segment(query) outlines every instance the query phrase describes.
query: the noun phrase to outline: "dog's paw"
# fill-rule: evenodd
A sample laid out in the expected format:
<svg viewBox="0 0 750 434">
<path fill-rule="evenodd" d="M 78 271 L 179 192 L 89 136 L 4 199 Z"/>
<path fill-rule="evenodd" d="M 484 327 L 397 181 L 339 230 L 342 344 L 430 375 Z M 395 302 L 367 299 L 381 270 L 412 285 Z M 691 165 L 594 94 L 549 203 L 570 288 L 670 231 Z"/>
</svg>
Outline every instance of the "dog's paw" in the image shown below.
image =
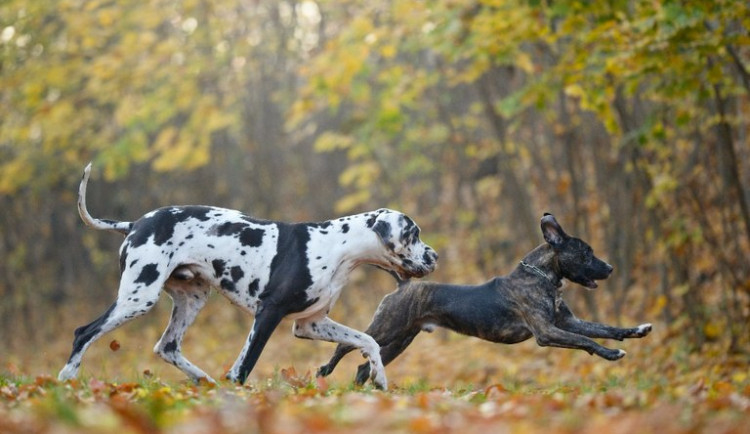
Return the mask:
<svg viewBox="0 0 750 434">
<path fill-rule="evenodd" d="M 611 361 L 615 361 L 620 359 L 624 357 L 627 353 L 625 351 L 620 349 L 614 350 L 606 349 L 606 353 L 598 353 L 599 355 L 607 360 Z"/>
<path fill-rule="evenodd" d="M 225 378 L 227 380 L 233 383 L 239 384 L 243 384 L 244 383 L 243 379 L 240 378 L 239 373 L 235 372 L 234 372 L 230 370 L 230 371 L 226 373 Z"/>
<path fill-rule="evenodd" d="M 321 366 L 316 373 L 316 377 L 325 377 L 331 374 L 333 370 L 330 366 L 329 364 Z"/>
<path fill-rule="evenodd" d="M 207 375 L 206 376 L 198 377 L 193 379 L 194 383 L 199 386 L 203 385 L 208 386 L 216 386 L 217 382 L 211 377 Z"/>
<path fill-rule="evenodd" d="M 636 332 L 633 337 L 641 338 L 647 336 L 652 330 L 652 324 L 650 323 L 646 323 L 640 325 L 636 327 Z"/>
<path fill-rule="evenodd" d="M 370 375 L 370 368 L 369 363 L 362 363 L 358 368 L 357 373 L 355 379 L 355 384 L 358 386 L 362 386 L 366 382 Z"/>
<path fill-rule="evenodd" d="M 78 369 L 73 365 L 67 365 L 59 372 L 58 376 L 58 380 L 60 381 L 64 381 L 68 380 L 73 379 L 77 376 L 77 373 Z"/>
<path fill-rule="evenodd" d="M 371 377 L 372 382 L 375 387 L 381 390 L 386 390 L 388 389 L 387 380 L 384 372 L 377 372 L 375 371 L 373 375 Z"/>
</svg>

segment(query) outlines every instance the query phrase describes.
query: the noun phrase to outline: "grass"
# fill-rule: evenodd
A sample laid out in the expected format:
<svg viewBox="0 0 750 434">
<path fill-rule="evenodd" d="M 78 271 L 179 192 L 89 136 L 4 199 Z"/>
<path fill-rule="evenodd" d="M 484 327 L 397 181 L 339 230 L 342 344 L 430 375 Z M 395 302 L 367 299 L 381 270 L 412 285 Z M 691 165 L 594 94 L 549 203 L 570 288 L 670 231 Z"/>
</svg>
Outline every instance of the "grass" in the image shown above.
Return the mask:
<svg viewBox="0 0 750 434">
<path fill-rule="evenodd" d="M 626 358 L 612 363 L 579 351 L 537 347 L 533 341 L 511 346 L 498 345 L 449 333 L 420 334 L 406 352 L 386 368 L 391 388 L 386 392 L 351 384 L 361 358 L 352 352 L 330 377 L 320 381 L 313 376 L 318 366 L 326 362 L 334 345 L 293 339 L 286 323 L 275 332 L 247 384 L 196 385 L 150 352 L 160 332 L 159 319 L 121 329 L 91 347 L 85 357 L 80 379 L 61 383 L 53 379 L 68 354 L 68 340 L 53 340 L 41 353 L 31 346 L 13 347 L 0 368 L 0 432 L 77 433 L 116 433 L 353 432 L 523 432 L 566 433 L 635 432 L 664 434 L 687 432 L 727 433 L 746 432 L 750 422 L 750 387 L 748 355 L 727 355 L 718 342 L 693 353 L 677 335 L 658 323 L 649 338 L 606 344 L 629 351 Z M 213 326 L 217 314 L 210 311 L 205 322 L 192 329 L 184 346 L 186 355 L 218 379 L 235 357 L 248 324 L 241 323 L 233 328 Z M 116 352 L 109 348 L 111 339 L 121 344 Z M 227 317 L 217 322 L 230 323 Z"/>
</svg>

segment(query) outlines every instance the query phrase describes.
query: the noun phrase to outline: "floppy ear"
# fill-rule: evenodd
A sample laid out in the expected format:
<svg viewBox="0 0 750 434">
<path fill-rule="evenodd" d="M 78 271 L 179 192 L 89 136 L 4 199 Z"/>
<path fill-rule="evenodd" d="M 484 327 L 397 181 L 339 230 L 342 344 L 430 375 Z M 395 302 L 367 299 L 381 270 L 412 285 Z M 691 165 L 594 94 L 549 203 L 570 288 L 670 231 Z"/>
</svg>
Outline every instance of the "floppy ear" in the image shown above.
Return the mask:
<svg viewBox="0 0 750 434">
<path fill-rule="evenodd" d="M 372 229 L 389 248 L 389 249 L 393 250 L 395 247 L 391 241 L 391 227 L 390 223 L 382 220 L 378 220 L 372 227 Z"/>
<path fill-rule="evenodd" d="M 548 213 L 545 213 L 541 220 L 541 228 L 545 241 L 554 248 L 558 248 L 568 237 L 553 215 Z"/>
</svg>

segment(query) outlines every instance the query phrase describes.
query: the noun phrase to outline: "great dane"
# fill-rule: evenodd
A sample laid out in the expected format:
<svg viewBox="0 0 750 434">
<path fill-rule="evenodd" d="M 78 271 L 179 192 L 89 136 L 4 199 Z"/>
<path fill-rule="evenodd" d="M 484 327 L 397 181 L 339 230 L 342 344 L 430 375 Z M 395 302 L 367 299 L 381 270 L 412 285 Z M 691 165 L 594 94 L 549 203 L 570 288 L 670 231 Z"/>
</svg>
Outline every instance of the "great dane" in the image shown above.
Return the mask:
<svg viewBox="0 0 750 434">
<path fill-rule="evenodd" d="M 60 381 L 76 377 L 85 351 L 97 339 L 106 333 L 149 311 L 157 301 L 162 288 L 173 299 L 173 308 L 169 324 L 154 349 L 158 355 L 181 370 L 195 381 L 214 381 L 211 377 L 184 357 L 181 351 L 181 343 L 185 332 L 207 301 L 211 288 L 215 288 L 231 302 L 254 316 L 254 322 L 247 341 L 226 377 L 242 385 L 251 372 L 272 332 L 284 317 L 294 319 L 293 332 L 296 337 L 329 341 L 359 348 L 371 364 L 372 380 L 377 387 L 387 389 L 387 382 L 377 343 L 370 336 L 335 322 L 327 317 L 353 269 L 360 264 L 372 264 L 395 273 L 403 278 L 422 277 L 434 270 L 438 256 L 432 248 L 420 240 L 420 229 L 409 217 L 397 211 L 383 209 L 316 223 L 287 223 L 257 219 L 235 210 L 206 206 L 172 206 L 155 209 L 132 223 L 93 218 L 86 209 L 86 188 L 91 168 L 90 163 L 86 168 L 79 188 L 78 209 L 83 222 L 96 229 L 112 231 L 127 235 L 120 249 L 120 281 L 117 299 L 105 313 L 89 324 L 76 329 L 71 356 L 59 375 Z"/>
<path fill-rule="evenodd" d="M 647 323 L 633 328 L 621 328 L 581 320 L 575 317 L 561 297 L 562 280 L 566 279 L 592 289 L 597 287 L 596 280 L 606 279 L 614 269 L 610 265 L 594 256 L 592 248 L 582 240 L 567 235 L 553 216 L 545 213 L 541 221 L 541 229 L 546 242 L 531 251 L 509 275 L 497 277 L 481 285 L 456 285 L 428 282 L 405 281 L 397 275 L 398 289 L 384 297 L 366 331 L 381 347 L 381 357 L 385 366 L 404 351 L 420 331 L 432 332 L 436 327 L 443 327 L 467 335 L 498 343 L 515 344 L 534 337 L 539 345 L 583 350 L 612 361 L 620 359 L 626 354 L 624 350 L 607 348 L 588 338 L 607 338 L 621 340 L 625 338 L 640 338 L 649 334 L 653 326 Z M 344 343 L 338 345 L 329 363 L 319 368 L 318 375 L 325 376 L 330 374 L 344 355 L 355 347 Z M 355 382 L 363 384 L 371 369 L 366 363 L 359 366 Z"/>
</svg>

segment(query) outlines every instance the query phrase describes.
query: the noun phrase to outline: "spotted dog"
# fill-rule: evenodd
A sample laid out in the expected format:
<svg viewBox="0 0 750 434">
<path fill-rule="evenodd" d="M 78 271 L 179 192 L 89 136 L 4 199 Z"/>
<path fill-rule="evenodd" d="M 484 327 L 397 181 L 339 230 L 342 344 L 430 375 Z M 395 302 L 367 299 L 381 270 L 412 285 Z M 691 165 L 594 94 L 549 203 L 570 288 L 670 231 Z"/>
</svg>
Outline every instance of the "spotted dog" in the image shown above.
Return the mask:
<svg viewBox="0 0 750 434">
<path fill-rule="evenodd" d="M 117 299 L 98 319 L 75 330 L 72 352 L 67 363 L 58 375 L 60 380 L 77 377 L 83 354 L 92 343 L 106 333 L 149 311 L 157 301 L 163 288 L 172 299 L 173 309 L 168 326 L 154 348 L 155 353 L 181 370 L 195 381 L 214 381 L 211 377 L 184 357 L 181 351 L 181 343 L 186 330 L 206 303 L 211 288 L 215 288 L 231 302 L 254 316 L 253 326 L 245 344 L 226 378 L 243 384 L 257 361 L 268 339 L 284 317 L 294 319 L 293 332 L 296 337 L 329 341 L 359 348 L 370 363 L 373 384 L 387 389 L 387 382 L 377 343 L 370 336 L 332 321 L 327 316 L 353 269 L 361 263 L 372 264 L 395 273 L 403 278 L 421 277 L 433 271 L 437 261 L 437 253 L 419 239 L 420 229 L 407 215 L 388 209 L 382 209 L 318 223 L 286 223 L 257 219 L 234 210 L 205 206 L 173 206 L 155 209 L 132 223 L 93 218 L 86 209 L 86 188 L 92 164 L 86 168 L 79 188 L 78 209 L 83 222 L 96 229 L 112 231 L 127 235 L 120 249 L 120 281 Z"/>
<path fill-rule="evenodd" d="M 607 348 L 588 338 L 607 338 L 621 340 L 625 338 L 640 338 L 650 334 L 652 324 L 643 324 L 633 328 L 620 328 L 581 320 L 575 317 L 563 300 L 561 292 L 562 280 L 566 279 L 592 289 L 597 287 L 596 280 L 606 279 L 614 268 L 594 255 L 592 248 L 582 240 L 567 235 L 552 215 L 546 213 L 541 220 L 541 229 L 546 242 L 526 255 L 515 270 L 508 275 L 497 277 L 481 285 L 456 285 L 426 282 L 409 282 L 397 277 L 399 288 L 382 300 L 366 333 L 372 336 L 381 347 L 381 357 L 385 366 L 404 351 L 420 331 L 432 332 L 436 327 L 444 327 L 463 334 L 498 343 L 515 344 L 534 337 L 539 345 L 583 350 L 609 360 L 618 360 L 626 354 L 623 350 Z M 319 368 L 318 375 L 325 376 L 330 374 L 344 355 L 354 349 L 349 344 L 339 344 L 328 364 Z M 367 363 L 358 367 L 356 382 L 362 385 L 370 371 Z"/>
</svg>

